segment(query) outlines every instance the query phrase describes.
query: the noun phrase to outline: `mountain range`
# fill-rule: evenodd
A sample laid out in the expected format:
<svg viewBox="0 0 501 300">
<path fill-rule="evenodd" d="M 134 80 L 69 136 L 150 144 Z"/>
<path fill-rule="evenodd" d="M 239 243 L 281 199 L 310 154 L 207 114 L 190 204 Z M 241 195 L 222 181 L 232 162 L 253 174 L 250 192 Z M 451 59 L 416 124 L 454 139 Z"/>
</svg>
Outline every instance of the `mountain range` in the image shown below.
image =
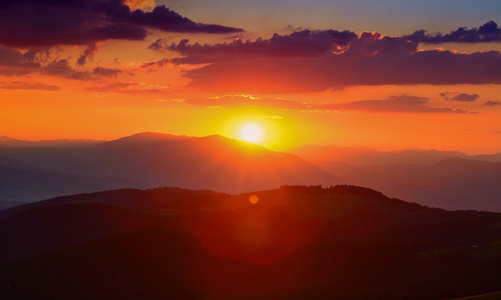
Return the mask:
<svg viewBox="0 0 501 300">
<path fill-rule="evenodd" d="M 0 165 L 2 180 L 0 184 L 0 208 L 64 195 L 121 188 L 144 188 L 168 186 L 196 189 L 210 189 L 227 193 L 238 193 L 275 188 L 284 184 L 321 185 L 351 184 L 373 188 L 392 196 L 429 206 L 450 209 L 471 209 L 501 212 L 501 154 L 470 156 L 460 152 L 431 150 L 379 151 L 369 148 L 346 148 L 331 146 L 303 146 L 283 152 L 276 152 L 257 145 L 216 135 L 198 138 L 157 133 L 141 133 L 111 141 L 103 142 L 93 141 L 85 147 L 55 146 L 50 147 L 32 146 L 28 147 L 0 146 Z"/>
</svg>

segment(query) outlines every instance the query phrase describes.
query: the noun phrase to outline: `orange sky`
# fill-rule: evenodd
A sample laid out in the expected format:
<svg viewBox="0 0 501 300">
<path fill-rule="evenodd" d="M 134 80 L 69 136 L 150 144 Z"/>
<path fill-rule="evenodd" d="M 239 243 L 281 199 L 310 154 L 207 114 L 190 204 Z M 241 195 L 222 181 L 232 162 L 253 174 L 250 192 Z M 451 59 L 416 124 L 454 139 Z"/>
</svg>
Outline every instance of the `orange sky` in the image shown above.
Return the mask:
<svg viewBox="0 0 501 300">
<path fill-rule="evenodd" d="M 251 14 L 234 10 L 234 15 L 223 17 L 216 15 L 217 3 L 209 1 L 215 9 L 196 7 L 196 1 L 188 1 L 184 6 L 175 1 L 168 3 L 157 1 L 155 10 L 151 1 L 137 2 L 135 8 L 144 8 L 143 18 L 110 18 L 103 21 L 111 26 L 124 26 L 123 32 L 112 32 L 109 37 L 78 35 L 78 30 L 90 25 L 76 22 L 74 37 L 62 31 L 40 30 L 39 35 L 47 38 L 34 42 L 23 39 L 17 28 L 37 28 L 36 20 L 20 24 L 7 20 L 0 23 L 0 135 L 29 140 L 63 138 L 113 139 L 143 131 L 151 131 L 193 136 L 217 134 L 239 139 L 238 128 L 248 121 L 260 125 L 264 133 L 261 144 L 275 150 L 306 144 L 349 146 L 368 146 L 380 149 L 419 148 L 463 151 L 469 153 L 492 153 L 501 151 L 501 97 L 498 92 L 501 79 L 501 30 L 486 19 L 466 20 L 464 24 L 448 23 L 437 16 L 435 22 L 419 24 L 413 19 L 399 29 L 392 29 L 390 21 L 372 24 L 352 23 L 344 26 L 335 20 L 299 17 L 298 10 L 305 5 L 300 0 L 289 8 L 290 28 L 283 24 L 288 14 L 275 12 L 282 3 L 253 6 L 257 19 L 266 20 L 267 27 L 251 24 Z M 194 22 L 184 32 L 152 23 L 154 14 L 170 19 L 173 10 Z M 451 34 L 464 25 L 477 40 Z M 70 13 L 94 14 L 95 7 L 75 7 Z M 305 11 L 322 17 L 320 0 L 316 9 L 310 8 Z M 428 31 L 425 37 L 412 36 L 413 32 L 422 29 Z M 14 5 L 9 12 L 13 16 L 24 13 Z M 362 34 L 362 30 L 382 30 L 386 32 Z M 238 1 L 229 6 L 235 9 L 245 4 Z M 221 24 L 216 29 L 204 24 Z M 146 32 L 144 37 L 136 37 L 137 32 Z M 172 10 L 159 10 L 165 4 Z M 364 11 L 357 15 L 353 18 L 362 18 Z M 354 11 L 348 3 L 345 10 Z M 56 19 L 54 23 L 69 21 Z M 274 13 L 276 21 L 268 16 Z"/>
</svg>

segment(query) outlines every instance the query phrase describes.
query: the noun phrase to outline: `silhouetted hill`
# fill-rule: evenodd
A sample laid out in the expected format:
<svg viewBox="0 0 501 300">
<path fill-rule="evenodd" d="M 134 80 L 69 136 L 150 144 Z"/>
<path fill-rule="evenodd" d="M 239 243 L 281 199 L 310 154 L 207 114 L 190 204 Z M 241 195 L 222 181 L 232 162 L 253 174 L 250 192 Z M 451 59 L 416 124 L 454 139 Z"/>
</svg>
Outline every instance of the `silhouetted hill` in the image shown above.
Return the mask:
<svg viewBox="0 0 501 300">
<path fill-rule="evenodd" d="M 26 298 L 75 299 L 146 298 L 211 299 L 444 299 L 500 291 L 499 269 L 501 265 L 501 214 L 470 211 L 451 212 L 393 199 L 371 189 L 351 186 L 335 186 L 328 188 L 317 186 L 285 186 L 278 189 L 235 195 L 170 188 L 147 190 L 121 190 L 62 197 L 41 202 L 45 207 L 36 207 L 36 203 L 27 205 L 0 221 L 0 242 L 3 261 L 17 261 L 0 267 L 0 297 L 8 299 Z M 255 204 L 248 202 L 252 194 L 260 200 Z"/>
<path fill-rule="evenodd" d="M 198 209 L 230 195 L 206 190 L 191 190 L 172 187 L 165 187 L 146 190 L 132 189 L 123 189 L 80 194 L 57 197 L 33 203 L 30 203 L 0 211 L 0 220 L 23 212 L 41 208 L 53 207 L 71 204 L 96 203 L 118 207 L 137 209 L 164 209 L 189 210 Z"/>
</svg>

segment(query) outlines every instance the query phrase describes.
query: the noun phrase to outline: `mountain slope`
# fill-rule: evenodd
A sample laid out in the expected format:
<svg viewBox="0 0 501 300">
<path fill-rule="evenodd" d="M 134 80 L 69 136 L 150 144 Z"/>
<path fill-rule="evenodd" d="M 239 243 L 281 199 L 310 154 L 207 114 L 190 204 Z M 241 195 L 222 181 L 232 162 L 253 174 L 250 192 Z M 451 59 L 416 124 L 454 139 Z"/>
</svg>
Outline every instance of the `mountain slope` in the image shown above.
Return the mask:
<svg viewBox="0 0 501 300">
<path fill-rule="evenodd" d="M 147 183 L 154 186 L 173 186 L 193 188 L 211 189 L 235 193 L 263 189 L 274 188 L 283 184 L 335 184 L 340 182 L 333 175 L 293 155 L 271 151 L 260 146 L 215 135 L 201 138 L 180 137 L 155 133 L 143 133 L 104 143 L 91 148 L 61 153 L 62 150 L 40 149 L 23 149 L 16 151 L 7 149 L 0 152 L 0 157 L 27 163 L 34 167 L 52 170 L 63 173 L 104 177 L 117 177 Z"/>
<path fill-rule="evenodd" d="M 0 249 L 7 257 L 20 251 L 6 252 L 6 248 L 26 249 L 39 247 L 39 252 L 24 253 L 28 258 L 0 267 L 0 298 L 103 299 L 125 297 L 129 299 L 159 298 L 198 299 L 446 299 L 501 290 L 498 271 L 501 266 L 501 249 L 499 245 L 501 214 L 474 212 L 450 212 L 392 199 L 371 189 L 349 186 L 323 188 L 316 186 L 285 186 L 279 189 L 231 196 L 207 191 L 191 191 L 179 189 L 123 190 L 63 197 L 45 202 L 56 206 L 36 208 L 18 212 L 0 222 L 0 243 L 7 246 Z M 255 205 L 249 202 L 249 195 L 256 195 L 260 200 Z"/>
</svg>

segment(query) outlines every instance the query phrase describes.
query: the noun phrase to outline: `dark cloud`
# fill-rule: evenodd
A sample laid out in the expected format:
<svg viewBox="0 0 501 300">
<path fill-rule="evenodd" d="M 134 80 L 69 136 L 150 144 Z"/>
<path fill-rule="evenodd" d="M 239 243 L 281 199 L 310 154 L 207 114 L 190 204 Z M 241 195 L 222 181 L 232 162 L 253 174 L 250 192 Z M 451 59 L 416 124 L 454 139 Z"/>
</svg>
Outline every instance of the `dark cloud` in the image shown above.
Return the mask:
<svg viewBox="0 0 501 300">
<path fill-rule="evenodd" d="M 112 69 L 100 67 L 96 67 L 92 71 L 82 70 L 75 70 L 71 65 L 68 59 L 54 59 L 50 57 L 53 50 L 44 48 L 36 48 L 28 50 L 23 54 L 17 49 L 0 46 L 0 75 L 13 76 L 20 76 L 35 73 L 46 75 L 55 76 L 77 80 L 91 80 L 103 77 L 115 77 L 123 71 L 116 69 Z"/>
<path fill-rule="evenodd" d="M 165 65 L 171 65 L 173 64 L 171 59 L 170 59 L 165 58 L 158 61 L 148 62 L 142 64 L 141 67 L 141 68 L 146 69 L 152 69 L 161 68 Z"/>
<path fill-rule="evenodd" d="M 462 93 L 453 97 L 451 100 L 467 102 L 472 102 L 478 99 L 479 97 L 479 95 L 477 94 L 470 94 Z"/>
<path fill-rule="evenodd" d="M 40 73 L 46 75 L 57 76 L 69 79 L 78 80 L 89 80 L 93 79 L 92 74 L 87 71 L 80 71 L 73 69 L 67 59 L 63 59 L 59 60 L 56 60 L 45 66 L 40 69 Z"/>
<path fill-rule="evenodd" d="M 386 55 L 413 54 L 418 51 L 418 43 L 397 37 L 384 37 L 380 34 L 376 32 L 363 32 L 359 37 L 351 42 L 345 54 L 363 56 Z"/>
<path fill-rule="evenodd" d="M 33 68 L 39 67 L 41 64 L 34 62 L 34 55 L 32 56 L 31 54 L 27 56 L 23 55 L 19 50 L 12 48 L 0 46 L 0 66 L 7 67 Z"/>
<path fill-rule="evenodd" d="M 355 111 L 378 112 L 388 112 L 411 113 L 466 113 L 467 111 L 460 109 L 455 109 L 447 107 L 434 107 L 428 106 L 428 98 L 419 97 L 413 96 L 403 95 L 401 96 L 394 96 L 384 100 L 367 100 L 336 104 L 330 104 L 312 107 L 313 110 L 334 111 Z"/>
<path fill-rule="evenodd" d="M 41 68 L 41 64 L 35 61 L 35 56 L 31 57 L 31 54 L 27 56 L 23 55 L 19 50 L 7 47 L 1 46 L 0 44 L 0 75 L 13 76 L 19 76 L 29 74 L 35 72 Z"/>
<path fill-rule="evenodd" d="M 93 69 L 93 73 L 100 76 L 111 77 L 115 77 L 120 73 L 122 73 L 122 71 L 118 69 L 105 68 L 101 67 L 97 67 Z"/>
<path fill-rule="evenodd" d="M 501 84 L 501 53 L 497 51 L 469 53 L 458 53 L 454 51 L 432 50 L 423 51 L 418 49 L 418 42 L 404 37 L 385 37 L 377 33 L 364 32 L 358 38 L 353 32 L 328 30 L 320 31 L 303 30 L 286 35 L 274 34 L 272 38 L 245 42 L 238 40 L 228 43 L 204 44 L 191 44 L 186 40 L 161 48 L 178 52 L 182 57 L 151 62 L 142 66 L 150 68 L 160 67 L 168 63 L 181 64 L 205 64 L 197 68 L 190 68 L 184 72 L 184 76 L 191 79 L 191 86 L 214 92 L 238 93 L 295 92 L 309 92 L 340 88 L 356 85 L 396 85 L 419 84 L 445 85 L 460 84 Z M 460 96 L 454 100 L 465 101 L 473 96 Z"/>
<path fill-rule="evenodd" d="M 43 83 L 37 82 L 25 82 L 13 81 L 9 83 L 4 82 L 0 82 L 0 89 L 11 89 L 34 90 L 38 90 L 57 91 L 62 89 L 58 86 L 52 85 L 48 85 Z"/>
<path fill-rule="evenodd" d="M 476 101 L 479 97 L 479 95 L 477 94 L 457 93 L 458 92 L 445 92 L 438 94 L 446 100 L 450 100 L 467 102 L 471 102 Z"/>
<path fill-rule="evenodd" d="M 309 107 L 306 104 L 294 101 L 276 98 L 258 98 L 247 95 L 227 95 L 222 97 L 202 98 L 186 99 L 182 102 L 186 104 L 196 106 L 222 107 L 241 108 L 258 108 L 281 109 L 305 109 Z"/>
<path fill-rule="evenodd" d="M 483 104 L 486 106 L 494 106 L 501 105 L 501 101 L 494 101 L 490 100 L 486 102 Z"/>
<path fill-rule="evenodd" d="M 433 50 L 431 51 L 421 51 L 411 54 L 402 53 L 390 55 L 380 52 L 372 56 L 356 55 L 348 53 L 336 54 L 329 54 L 317 57 L 295 58 L 278 58 L 262 57 L 251 59 L 228 61 L 219 61 L 193 69 L 185 71 L 184 76 L 191 79 L 191 85 L 212 92 L 238 93 L 293 92 L 309 92 L 340 88 L 357 85 L 397 85 L 420 84 L 442 85 L 465 84 L 501 84 L 501 54 L 496 51 L 467 54 L 445 51 Z M 184 61 L 189 61 L 189 57 Z"/>
<path fill-rule="evenodd" d="M 274 57 L 278 58 L 295 57 L 312 57 L 326 55 L 334 52 L 338 53 L 344 51 L 351 41 L 358 37 L 355 33 L 348 31 L 338 31 L 332 30 L 316 31 L 304 30 L 285 35 L 274 34 L 272 38 L 268 39 L 258 39 L 254 41 L 248 40 L 244 42 L 239 39 L 235 40 L 230 43 L 208 44 L 189 44 L 189 40 L 185 39 L 176 44 L 172 44 L 166 48 L 186 56 L 186 58 L 173 60 L 178 63 L 204 63 L 225 60 L 238 60 L 259 57 Z"/>
<path fill-rule="evenodd" d="M 183 17 L 177 13 L 162 5 L 163 6 L 156 6 L 152 12 L 144 12 L 141 10 L 137 10 L 128 13 L 122 8 L 119 12 L 118 9 L 112 18 L 118 22 L 126 22 L 132 24 L 139 25 L 160 30 L 174 32 L 197 33 L 231 33 L 240 32 L 244 31 L 241 29 L 212 24 L 207 24 L 197 23 L 185 17 Z"/>
<path fill-rule="evenodd" d="M 115 39 L 132 40 L 143 40 L 147 35 L 147 29 L 153 29 L 176 32 L 223 33 L 241 32 L 241 29 L 218 25 L 197 23 L 163 6 L 157 6 L 150 12 L 144 12 L 140 10 L 131 11 L 128 6 L 124 5 L 121 0 L 68 0 L 64 1 L 58 0 L 16 0 L 16 1 L 0 1 L 0 44 L 17 47 L 21 47 L 90 44 L 100 41 Z"/>
<path fill-rule="evenodd" d="M 147 48 L 148 49 L 161 52 L 165 52 L 165 50 L 168 46 L 167 42 L 169 41 L 167 39 L 159 38 L 161 39 L 157 39 L 154 43 L 150 44 Z"/>
<path fill-rule="evenodd" d="M 429 34 L 424 30 L 419 30 L 410 35 L 404 36 L 404 38 L 411 40 L 415 42 L 430 44 L 438 44 L 451 42 L 460 43 L 469 43 L 492 42 L 501 42 L 501 29 L 495 21 L 490 21 L 479 27 L 470 29 L 465 27 L 461 27 L 456 30 L 446 34 L 439 33 L 435 34 Z"/>
<path fill-rule="evenodd" d="M 81 66 L 85 65 L 85 64 L 90 57 L 91 59 L 98 50 L 98 44 L 96 43 L 91 43 L 89 44 L 88 44 L 86 49 L 85 49 L 83 54 L 77 59 L 77 64 Z"/>
<path fill-rule="evenodd" d="M 438 94 L 446 100 L 449 100 L 450 95 L 455 93 L 448 92 L 445 92 Z"/>
</svg>

